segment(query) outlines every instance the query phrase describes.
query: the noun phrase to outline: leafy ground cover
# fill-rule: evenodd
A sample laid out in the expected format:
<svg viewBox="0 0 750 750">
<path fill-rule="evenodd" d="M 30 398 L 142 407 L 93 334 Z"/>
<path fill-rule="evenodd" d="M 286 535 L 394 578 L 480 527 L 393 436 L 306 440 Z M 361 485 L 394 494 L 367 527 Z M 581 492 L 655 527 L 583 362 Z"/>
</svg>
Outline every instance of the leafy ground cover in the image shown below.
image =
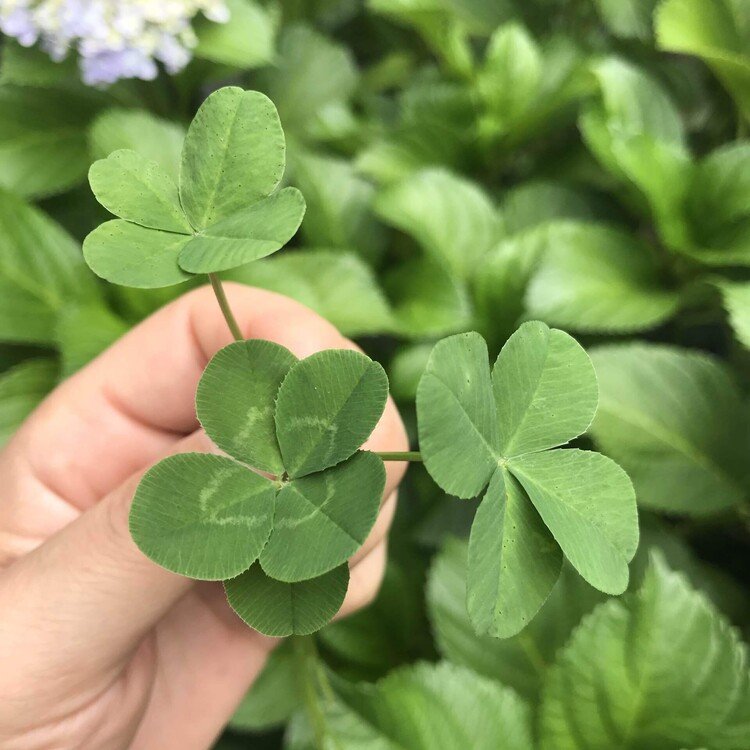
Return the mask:
<svg viewBox="0 0 750 750">
<path fill-rule="evenodd" d="M 222 302 L 221 278 L 260 286 L 294 296 L 358 339 L 366 354 L 332 351 L 301 360 L 268 341 L 237 341 L 213 357 L 197 389 L 197 416 L 224 456 L 192 454 L 168 458 L 148 472 L 134 500 L 130 531 L 143 551 L 166 568 L 198 579 L 224 581 L 229 603 L 249 625 L 272 635 L 293 635 L 273 656 L 220 741 L 220 747 L 409 749 L 417 748 L 650 748 L 744 750 L 750 735 L 750 674 L 747 663 L 750 436 L 747 347 L 750 343 L 749 4 L 746 0 L 491 2 L 469 0 L 318 0 L 314 2 L 234 0 L 229 24 L 200 21 L 194 59 L 179 73 L 92 89 L 81 82 L 76 65 L 52 63 L 43 52 L 3 38 L 0 62 L 0 440 L 5 441 L 46 393 L 149 313 L 187 289 L 210 280 Z M 346 561 L 361 546 L 376 517 L 389 455 L 360 450 L 382 412 L 389 389 L 408 420 L 414 452 L 393 530 L 389 568 L 377 602 L 351 619 L 330 624 L 349 583 Z"/>
</svg>

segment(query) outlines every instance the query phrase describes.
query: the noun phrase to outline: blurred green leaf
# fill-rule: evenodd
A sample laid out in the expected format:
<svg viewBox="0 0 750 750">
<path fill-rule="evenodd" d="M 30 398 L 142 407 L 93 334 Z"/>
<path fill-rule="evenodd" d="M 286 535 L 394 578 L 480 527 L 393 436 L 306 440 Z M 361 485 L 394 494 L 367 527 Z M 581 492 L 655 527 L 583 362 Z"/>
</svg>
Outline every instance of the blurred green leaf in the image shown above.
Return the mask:
<svg viewBox="0 0 750 750">
<path fill-rule="evenodd" d="M 78 306 L 64 307 L 59 316 L 56 329 L 56 339 L 62 363 L 61 377 L 68 377 L 82 368 L 127 332 L 129 327 L 125 321 L 102 304 L 84 304 Z"/>
<path fill-rule="evenodd" d="M 723 510 L 739 503 L 746 495 L 745 487 L 748 477 L 746 449 L 749 423 L 746 406 L 730 376 L 717 361 L 701 353 L 644 343 L 596 347 L 591 353 L 600 385 L 600 406 L 591 432 L 601 449 L 621 463 L 631 476 L 641 505 L 666 511 L 699 515 Z"/>
<path fill-rule="evenodd" d="M 375 203 L 375 208 L 379 216 L 388 223 L 413 236 L 428 254 L 460 278 L 466 278 L 498 237 L 499 223 L 495 208 L 479 187 L 444 170 L 432 169 L 420 172 L 380 192 Z"/>
<path fill-rule="evenodd" d="M 718 285 L 723 298 L 724 305 L 728 313 L 730 323 L 734 331 L 736 337 L 745 347 L 750 348 L 750 282 L 735 282 L 723 281 Z"/>
<path fill-rule="evenodd" d="M 145 158 L 157 162 L 174 181 L 178 182 L 181 150 L 186 131 L 180 124 L 159 118 L 144 110 L 129 110 L 113 108 L 104 111 L 95 118 L 89 130 L 89 141 L 91 154 L 94 159 L 104 159 L 113 152 L 122 149 L 127 149 L 135 151 Z"/>
<path fill-rule="evenodd" d="M 98 293 L 93 277 L 84 265 L 78 245 L 65 231 L 42 212 L 0 188 L 0 340 L 13 342 L 54 343 L 58 314 L 67 305 L 97 300 Z"/>
<path fill-rule="evenodd" d="M 230 720 L 229 727 L 237 731 L 257 732 L 278 726 L 287 722 L 295 711 L 302 705 L 303 697 L 291 642 L 284 642 L 271 651 L 261 673 L 257 678 Z"/>
<path fill-rule="evenodd" d="M 529 315 L 572 330 L 603 332 L 630 332 L 654 327 L 675 313 L 678 305 L 678 295 L 661 284 L 657 266 L 649 249 L 626 232 L 595 224 L 573 223 L 550 224 L 546 240 L 548 245 L 526 291 L 525 302 Z"/>
<path fill-rule="evenodd" d="M 394 332 L 413 338 L 439 335 L 465 329 L 471 321 L 471 303 L 465 286 L 451 276 L 445 268 L 427 257 L 413 259 L 390 269 L 385 278 L 385 287 L 391 299 Z"/>
<path fill-rule="evenodd" d="M 664 0 L 659 6 L 655 15 L 657 46 L 668 51 L 695 55 L 703 59 L 733 96 L 745 120 L 750 117 L 750 57 L 748 51 L 750 32 L 747 22 L 747 12 L 743 0 Z"/>
<path fill-rule="evenodd" d="M 97 109 L 97 104 L 85 95 L 53 88 L 37 88 L 0 85 L 0 187 L 9 189 L 23 197 L 38 198 L 56 194 L 70 188 L 84 180 L 90 162 L 88 153 L 87 134 L 88 126 Z"/>
<path fill-rule="evenodd" d="M 358 73 L 355 61 L 348 48 L 333 41 L 309 27 L 295 24 L 285 28 L 280 38 L 277 64 L 261 76 L 266 89 L 276 105 L 284 128 L 298 137 L 307 137 L 313 134 L 324 118 L 326 110 L 346 102 L 353 93 L 358 81 Z"/>
<path fill-rule="evenodd" d="M 319 249 L 321 250 L 300 250 L 240 267 L 226 276 L 237 281 L 286 295 L 310 307 L 332 323 L 344 334 L 350 336 L 389 332 L 393 325 L 391 309 L 375 275 L 365 262 L 351 252 Z"/>
<path fill-rule="evenodd" d="M 195 56 L 219 63 L 245 69 L 268 64 L 274 59 L 275 51 L 276 17 L 271 11 L 252 0 L 225 0 L 231 17 L 226 23 L 213 23 L 204 18 L 199 21 L 196 30 L 198 42 L 195 52 Z"/>
<path fill-rule="evenodd" d="M 370 257 L 377 254 L 382 245 L 381 230 L 374 220 L 371 209 L 374 193 L 374 187 L 358 176 L 349 162 L 341 159 L 322 156 L 307 152 L 298 152 L 290 162 L 293 179 L 303 193 L 307 203 L 307 211 L 301 229 L 301 233 L 308 245 L 323 247 L 353 249 L 363 256 Z"/>
<path fill-rule="evenodd" d="M 684 214 L 684 203 L 691 176 L 692 165 L 680 113 L 662 86 L 640 69 L 618 58 L 610 57 L 598 62 L 593 69 L 601 91 L 601 102 L 589 105 L 580 116 L 580 127 L 587 144 L 605 168 L 620 180 L 631 184 L 650 208 L 664 241 L 677 249 L 687 242 L 687 226 Z"/>
<path fill-rule="evenodd" d="M 58 368 L 55 362 L 49 359 L 31 359 L 16 365 L 0 374 L 0 448 L 6 443 L 24 420 L 56 384 L 58 376 Z"/>
<path fill-rule="evenodd" d="M 651 41 L 653 34 L 652 17 L 659 0 L 595 0 L 598 12 L 606 25 L 614 35 L 624 38 L 633 38 L 645 42 Z"/>
</svg>

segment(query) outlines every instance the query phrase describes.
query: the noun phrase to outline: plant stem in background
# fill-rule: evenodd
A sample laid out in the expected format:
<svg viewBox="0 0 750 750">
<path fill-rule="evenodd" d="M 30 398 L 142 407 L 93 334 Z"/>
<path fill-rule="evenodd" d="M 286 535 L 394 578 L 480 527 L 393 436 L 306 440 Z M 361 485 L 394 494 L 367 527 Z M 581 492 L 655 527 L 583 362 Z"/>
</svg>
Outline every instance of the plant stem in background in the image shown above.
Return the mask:
<svg viewBox="0 0 750 750">
<path fill-rule="evenodd" d="M 216 273 L 210 273 L 208 276 L 220 308 L 230 330 L 233 336 L 236 341 L 243 341 L 244 337 L 233 314 L 220 279 Z"/>
<path fill-rule="evenodd" d="M 326 737 L 325 718 L 320 699 L 318 677 L 319 658 L 313 636 L 294 636 L 292 639 L 297 671 L 302 685 L 303 696 L 306 713 L 311 726 L 314 739 L 314 743 L 317 750 L 324 750 Z"/>
<path fill-rule="evenodd" d="M 416 451 L 406 451 L 404 452 L 375 452 L 375 455 L 379 456 L 383 461 L 395 461 L 418 462 L 422 462 L 422 457 L 420 452 Z"/>
</svg>

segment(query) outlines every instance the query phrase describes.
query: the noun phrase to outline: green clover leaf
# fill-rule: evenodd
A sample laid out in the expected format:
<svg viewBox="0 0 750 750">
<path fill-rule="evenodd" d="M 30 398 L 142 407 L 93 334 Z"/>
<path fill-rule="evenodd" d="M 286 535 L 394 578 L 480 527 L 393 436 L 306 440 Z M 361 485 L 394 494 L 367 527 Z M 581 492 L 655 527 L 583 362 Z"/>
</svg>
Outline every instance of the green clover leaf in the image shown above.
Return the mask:
<svg viewBox="0 0 750 750">
<path fill-rule="evenodd" d="M 274 104 L 262 93 L 227 86 L 211 94 L 201 106 L 189 128 L 183 144 L 178 186 L 160 164 L 129 150 L 118 150 L 92 165 L 89 175 L 91 187 L 100 204 L 120 218 L 100 225 L 84 241 L 84 257 L 96 274 L 114 283 L 143 288 L 153 288 L 182 283 L 196 273 L 213 273 L 237 267 L 276 252 L 297 232 L 306 209 L 301 193 L 293 187 L 277 190 L 285 168 L 285 139 Z"/>
<path fill-rule="evenodd" d="M 301 361 L 283 347 L 267 341 L 252 340 L 233 343 L 214 355 L 199 384 L 196 400 L 198 416 L 208 435 L 228 456 L 189 454 L 167 458 L 148 471 L 138 488 L 131 512 L 130 531 L 139 548 L 150 558 L 173 572 L 203 580 L 235 579 L 226 584 L 231 604 L 248 623 L 270 634 L 303 633 L 322 626 L 336 611 L 346 589 L 346 561 L 361 547 L 375 523 L 385 485 L 385 465 L 377 455 L 359 449 L 382 416 L 388 392 L 387 376 L 379 365 L 357 351 L 322 351 Z M 249 601 L 257 601 L 259 609 L 250 611 Z M 252 469 L 270 473 L 274 478 L 263 476 Z"/>
<path fill-rule="evenodd" d="M 440 341 L 434 348 L 417 392 L 420 445 L 427 470 L 447 493 L 470 499 L 488 487 L 473 523 L 470 542 L 467 605 L 474 627 L 480 632 L 506 638 L 520 631 L 544 603 L 559 575 L 563 553 L 586 581 L 609 594 L 623 593 L 629 578 L 628 564 L 638 547 L 638 525 L 634 492 L 629 478 L 617 464 L 598 453 L 558 448 L 586 431 L 593 419 L 598 403 L 598 387 L 594 368 L 586 352 L 569 335 L 538 322 L 528 322 L 509 338 L 490 372 L 486 343 L 477 333 L 460 334 Z"/>
</svg>

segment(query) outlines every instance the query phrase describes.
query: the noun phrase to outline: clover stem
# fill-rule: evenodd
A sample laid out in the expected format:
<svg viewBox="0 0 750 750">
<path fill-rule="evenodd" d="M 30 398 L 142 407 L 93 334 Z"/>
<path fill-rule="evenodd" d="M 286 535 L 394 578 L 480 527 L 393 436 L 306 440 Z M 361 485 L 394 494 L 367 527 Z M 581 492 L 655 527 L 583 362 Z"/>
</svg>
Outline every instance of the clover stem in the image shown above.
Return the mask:
<svg viewBox="0 0 750 750">
<path fill-rule="evenodd" d="M 326 737 L 325 716 L 321 708 L 318 692 L 318 668 L 319 658 L 313 636 L 294 636 L 292 639 L 295 656 L 295 660 L 302 684 L 305 708 L 314 735 L 315 747 L 319 750 L 324 750 Z"/>
<path fill-rule="evenodd" d="M 233 314 L 221 281 L 217 274 L 209 272 L 208 277 L 210 281 L 215 295 L 222 313 L 233 336 L 236 341 L 244 341 L 244 337 L 238 324 Z"/>
<path fill-rule="evenodd" d="M 417 451 L 405 451 L 403 452 L 375 452 L 375 455 L 379 456 L 383 461 L 397 461 L 418 462 L 422 462 L 423 460 L 421 453 Z"/>
</svg>

